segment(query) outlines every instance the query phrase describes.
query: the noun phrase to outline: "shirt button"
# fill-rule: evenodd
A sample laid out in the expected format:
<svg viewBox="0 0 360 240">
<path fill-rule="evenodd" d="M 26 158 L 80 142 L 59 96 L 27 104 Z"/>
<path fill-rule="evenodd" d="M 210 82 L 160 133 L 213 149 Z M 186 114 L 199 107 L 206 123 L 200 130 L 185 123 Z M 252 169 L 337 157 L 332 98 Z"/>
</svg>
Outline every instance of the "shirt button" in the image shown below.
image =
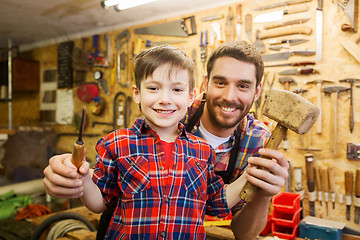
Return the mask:
<svg viewBox="0 0 360 240">
<path fill-rule="evenodd" d="M 164 170 L 165 169 L 163 165 L 162 167 L 161 165 L 160 170 Z"/>
<path fill-rule="evenodd" d="M 163 231 L 160 235 L 162 236 L 160 237 L 165 237 L 166 235 L 165 231 L 164 233 Z"/>
<path fill-rule="evenodd" d="M 135 164 L 132 160 L 129 164 L 130 166 L 134 166 Z"/>
<path fill-rule="evenodd" d="M 198 162 L 194 163 L 198 166 L 200 166 L 200 162 Z"/>
<path fill-rule="evenodd" d="M 171 200 L 168 198 L 166 198 L 165 201 L 167 203 Z"/>
</svg>

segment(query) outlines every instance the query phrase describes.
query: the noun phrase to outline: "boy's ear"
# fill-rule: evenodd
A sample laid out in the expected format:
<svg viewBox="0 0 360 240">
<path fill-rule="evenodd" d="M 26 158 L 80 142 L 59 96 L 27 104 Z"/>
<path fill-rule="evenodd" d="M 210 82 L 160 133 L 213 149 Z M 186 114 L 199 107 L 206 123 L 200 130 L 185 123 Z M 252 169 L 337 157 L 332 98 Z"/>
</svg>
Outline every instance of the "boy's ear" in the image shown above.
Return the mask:
<svg viewBox="0 0 360 240">
<path fill-rule="evenodd" d="M 136 104 L 140 105 L 140 92 L 136 85 L 134 85 L 132 86 L 133 98 Z"/>
</svg>

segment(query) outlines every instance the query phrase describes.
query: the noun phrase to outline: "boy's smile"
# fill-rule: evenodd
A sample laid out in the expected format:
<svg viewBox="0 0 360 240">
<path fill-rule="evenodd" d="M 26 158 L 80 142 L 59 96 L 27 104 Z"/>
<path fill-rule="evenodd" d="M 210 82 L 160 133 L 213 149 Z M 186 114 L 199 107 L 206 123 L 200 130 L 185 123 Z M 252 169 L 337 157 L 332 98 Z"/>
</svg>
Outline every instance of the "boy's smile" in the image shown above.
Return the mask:
<svg viewBox="0 0 360 240">
<path fill-rule="evenodd" d="M 154 71 L 152 75 L 141 81 L 140 89 L 133 87 L 134 100 L 138 104 L 140 104 L 142 112 L 147 120 L 147 122 L 159 135 L 162 139 L 177 135 L 178 125 L 179 121 L 185 116 L 188 107 L 193 103 L 194 93 L 189 91 L 189 74 L 187 70 L 171 66 L 169 63 L 164 65 L 160 66 Z"/>
</svg>

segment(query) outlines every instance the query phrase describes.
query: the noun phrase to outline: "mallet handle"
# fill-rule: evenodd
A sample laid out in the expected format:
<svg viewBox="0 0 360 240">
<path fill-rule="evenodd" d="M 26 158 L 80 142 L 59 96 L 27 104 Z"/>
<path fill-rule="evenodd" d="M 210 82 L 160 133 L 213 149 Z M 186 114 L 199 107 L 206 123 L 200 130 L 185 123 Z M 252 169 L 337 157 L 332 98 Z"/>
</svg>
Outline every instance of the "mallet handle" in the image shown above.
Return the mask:
<svg viewBox="0 0 360 240">
<path fill-rule="evenodd" d="M 286 134 L 287 128 L 278 123 L 275 128 L 270 137 L 270 138 L 264 148 L 277 149 Z M 247 181 L 240 193 L 240 198 L 248 202 L 251 201 L 257 189 L 257 187 Z M 270 160 L 271 159 L 265 156 L 260 156 L 263 158 L 269 159 Z"/>
</svg>

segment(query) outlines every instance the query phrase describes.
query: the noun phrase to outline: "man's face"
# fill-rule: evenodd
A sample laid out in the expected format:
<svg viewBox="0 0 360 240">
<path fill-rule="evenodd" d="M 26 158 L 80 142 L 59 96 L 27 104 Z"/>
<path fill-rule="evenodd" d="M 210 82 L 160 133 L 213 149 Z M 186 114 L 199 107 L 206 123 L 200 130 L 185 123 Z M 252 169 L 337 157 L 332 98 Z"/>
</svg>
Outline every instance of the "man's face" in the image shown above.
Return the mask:
<svg viewBox="0 0 360 240">
<path fill-rule="evenodd" d="M 209 127 L 205 127 L 211 132 L 231 129 L 231 131 L 234 129 L 242 118 L 247 115 L 253 103 L 259 96 L 261 89 L 261 84 L 256 87 L 256 69 L 254 64 L 245 62 L 229 57 L 221 57 L 215 61 L 213 69 L 204 84 L 206 93 L 205 122 L 207 119 L 207 125 L 212 125 Z"/>
</svg>

